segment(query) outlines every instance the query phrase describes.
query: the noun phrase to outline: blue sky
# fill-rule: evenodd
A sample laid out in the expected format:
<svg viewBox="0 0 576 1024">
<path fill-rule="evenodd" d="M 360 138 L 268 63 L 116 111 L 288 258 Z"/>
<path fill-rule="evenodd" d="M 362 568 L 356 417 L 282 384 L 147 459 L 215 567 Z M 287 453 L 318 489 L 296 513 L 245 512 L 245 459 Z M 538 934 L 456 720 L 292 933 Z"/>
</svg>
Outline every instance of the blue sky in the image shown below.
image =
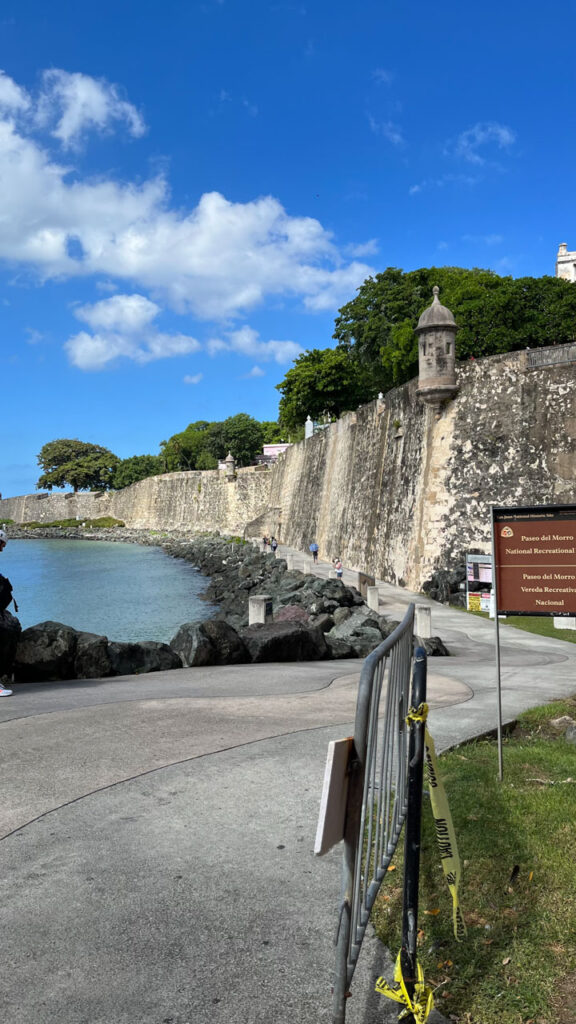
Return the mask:
<svg viewBox="0 0 576 1024">
<path fill-rule="evenodd" d="M 107 446 L 120 457 L 158 452 L 159 442 L 197 419 L 217 420 L 244 410 L 259 419 L 276 419 L 279 382 L 300 350 L 331 345 L 334 316 L 367 276 L 394 264 L 407 270 L 432 265 L 483 266 L 512 276 L 552 274 L 559 241 L 576 250 L 572 170 L 574 163 L 575 4 L 545 9 L 533 0 L 483 4 L 375 2 L 252 0 L 101 0 L 96 6 L 59 0 L 3 0 L 0 19 L 0 284 L 3 419 L 0 490 L 5 496 L 33 491 L 39 472 L 35 457 L 46 440 L 71 436 Z"/>
</svg>

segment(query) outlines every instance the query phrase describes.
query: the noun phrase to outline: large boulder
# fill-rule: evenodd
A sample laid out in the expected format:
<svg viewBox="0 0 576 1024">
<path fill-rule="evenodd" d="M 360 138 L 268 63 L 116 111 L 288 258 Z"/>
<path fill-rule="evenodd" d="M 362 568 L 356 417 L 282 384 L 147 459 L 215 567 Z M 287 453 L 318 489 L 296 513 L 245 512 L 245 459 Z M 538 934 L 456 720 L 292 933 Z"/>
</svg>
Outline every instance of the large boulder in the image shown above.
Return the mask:
<svg viewBox="0 0 576 1024">
<path fill-rule="evenodd" d="M 341 638 L 335 637 L 330 633 L 326 633 L 325 637 L 329 652 L 329 656 L 334 659 L 353 658 L 358 657 L 357 652 L 353 646 L 345 640 Z"/>
<path fill-rule="evenodd" d="M 300 604 L 295 604 L 291 605 L 284 605 L 274 612 L 274 622 L 289 621 L 298 621 L 306 623 L 310 620 L 307 611 Z"/>
<path fill-rule="evenodd" d="M 237 632 L 229 623 L 220 619 L 190 622 L 181 626 L 170 642 L 170 646 L 180 657 L 184 666 L 193 667 L 212 665 L 241 664 L 250 660 L 249 653 Z"/>
<path fill-rule="evenodd" d="M 129 675 L 182 668 L 182 660 L 174 650 L 167 644 L 151 641 L 141 642 L 113 642 L 108 645 L 108 650 L 112 675 Z"/>
<path fill-rule="evenodd" d="M 324 633 L 319 628 L 308 627 L 301 623 L 288 621 L 252 625 L 240 631 L 240 635 L 248 651 L 253 662 L 283 662 L 321 660 L 329 656 Z"/>
<path fill-rule="evenodd" d="M 74 662 L 76 653 L 78 633 L 71 627 L 54 621 L 46 621 L 23 630 L 19 637 L 14 664 L 14 677 L 17 682 L 41 682 L 74 678 Z"/>
<path fill-rule="evenodd" d="M 215 653 L 211 641 L 203 630 L 201 621 L 192 621 L 181 626 L 170 642 L 170 646 L 180 658 L 184 667 L 193 667 L 210 665 L 214 664 Z"/>
<path fill-rule="evenodd" d="M 17 643 L 22 630 L 19 620 L 12 614 L 6 610 L 0 612 L 0 677 L 5 676 L 11 678 L 16 651 Z"/>
<path fill-rule="evenodd" d="M 207 620 L 202 623 L 201 630 L 208 639 L 215 653 L 215 659 L 212 663 L 217 665 L 238 664 L 245 663 L 250 660 L 247 649 L 236 631 L 230 624 L 224 621 Z"/>
<path fill-rule="evenodd" d="M 78 632 L 76 650 L 74 660 L 74 678 L 81 679 L 88 679 L 103 678 L 109 676 L 112 671 L 108 640 L 106 636 L 83 632 Z"/>
</svg>

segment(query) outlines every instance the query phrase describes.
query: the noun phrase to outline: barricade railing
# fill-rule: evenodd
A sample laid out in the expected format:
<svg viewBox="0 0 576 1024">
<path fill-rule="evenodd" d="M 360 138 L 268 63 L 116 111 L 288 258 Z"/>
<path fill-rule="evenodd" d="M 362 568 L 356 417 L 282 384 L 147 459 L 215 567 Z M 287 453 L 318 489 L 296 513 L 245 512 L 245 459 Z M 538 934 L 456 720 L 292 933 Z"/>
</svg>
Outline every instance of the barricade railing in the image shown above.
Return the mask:
<svg viewBox="0 0 576 1024">
<path fill-rule="evenodd" d="M 410 684 L 413 654 L 414 605 L 411 603 L 403 620 L 390 636 L 365 659 L 359 684 L 353 742 L 348 767 L 348 785 L 343 856 L 343 892 L 338 924 L 333 994 L 333 1024 L 344 1024 L 347 998 L 372 908 L 395 851 L 406 816 L 408 776 L 408 731 L 406 720 L 410 699 Z"/>
</svg>

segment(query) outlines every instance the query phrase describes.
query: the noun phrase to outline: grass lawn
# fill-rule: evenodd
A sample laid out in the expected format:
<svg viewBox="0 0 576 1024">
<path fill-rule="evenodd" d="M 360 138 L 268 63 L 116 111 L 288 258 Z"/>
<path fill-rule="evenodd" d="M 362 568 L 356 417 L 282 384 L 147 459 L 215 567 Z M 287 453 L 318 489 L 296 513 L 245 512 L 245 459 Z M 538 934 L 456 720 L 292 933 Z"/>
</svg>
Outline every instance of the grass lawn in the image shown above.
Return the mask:
<svg viewBox="0 0 576 1024">
<path fill-rule="evenodd" d="M 566 714 L 576 720 L 576 697 L 531 710 L 520 716 L 515 731 L 504 740 L 504 783 L 497 782 L 497 743 L 487 740 L 460 747 L 440 757 L 440 765 L 455 825 L 463 867 L 461 904 L 468 930 L 467 940 L 457 944 L 452 933 L 451 899 L 443 879 L 427 795 L 424 800 L 419 925 L 419 957 L 427 982 L 435 988 L 436 1007 L 457 1024 L 576 1024 L 576 749 L 549 721 Z M 373 922 L 381 940 L 396 954 L 400 945 L 402 855 L 393 861 L 396 867 L 383 884 L 373 914 Z"/>
</svg>

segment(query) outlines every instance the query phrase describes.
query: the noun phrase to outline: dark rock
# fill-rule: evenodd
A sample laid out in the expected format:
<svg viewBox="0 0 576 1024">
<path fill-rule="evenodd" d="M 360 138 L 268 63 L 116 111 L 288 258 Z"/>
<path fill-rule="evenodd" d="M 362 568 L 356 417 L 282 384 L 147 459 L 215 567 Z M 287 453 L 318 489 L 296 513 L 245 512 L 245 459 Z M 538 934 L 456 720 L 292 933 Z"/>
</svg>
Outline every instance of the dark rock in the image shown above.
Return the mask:
<svg viewBox="0 0 576 1024">
<path fill-rule="evenodd" d="M 108 637 L 85 632 L 78 632 L 73 672 L 74 678 L 83 679 L 103 678 L 109 676 L 112 670 L 108 648 Z"/>
<path fill-rule="evenodd" d="M 249 654 L 244 644 L 236 631 L 229 623 L 223 621 L 207 620 L 202 623 L 200 629 L 210 642 L 215 652 L 215 660 L 211 663 L 219 665 L 247 663 L 250 659 Z"/>
<path fill-rule="evenodd" d="M 170 642 L 170 647 L 180 658 L 183 666 L 188 667 L 202 666 L 215 664 L 215 651 L 209 638 L 202 629 L 203 622 L 199 621 L 193 621 L 182 625 Z"/>
<path fill-rule="evenodd" d="M 284 662 L 318 660 L 328 657 L 325 635 L 319 628 L 309 628 L 298 622 L 275 622 L 268 624 L 250 626 L 240 631 L 240 635 L 248 650 L 253 662 Z"/>
<path fill-rule="evenodd" d="M 167 644 L 150 641 L 138 642 L 140 643 L 118 642 L 111 642 L 108 648 L 112 673 L 114 675 L 126 675 L 137 674 L 174 669 L 182 667 L 182 661 L 178 654 Z"/>
<path fill-rule="evenodd" d="M 22 630 L 20 622 L 13 614 L 6 610 L 0 612 L 0 677 L 5 676 L 11 679 L 18 640 Z"/>
<path fill-rule="evenodd" d="M 338 606 L 333 613 L 333 616 L 335 625 L 340 625 L 349 618 L 351 614 L 350 607 Z"/>
<path fill-rule="evenodd" d="M 78 634 L 73 628 L 53 621 L 47 621 L 28 628 L 21 633 L 17 645 L 14 666 L 14 677 L 17 682 L 40 682 L 74 678 L 74 662 L 76 651 Z"/>
<path fill-rule="evenodd" d="M 334 659 L 349 658 L 354 658 L 358 656 L 354 647 L 345 640 L 341 638 L 335 637 L 331 633 L 327 633 L 325 637 L 328 648 L 330 652 L 330 656 Z"/>
<path fill-rule="evenodd" d="M 440 569 L 435 572 L 430 579 L 422 583 L 422 590 L 428 597 L 441 603 L 461 604 L 463 591 L 460 585 L 466 581 L 466 562 L 461 562 L 452 569 Z"/>
<path fill-rule="evenodd" d="M 323 612 L 322 614 L 318 615 L 312 620 L 314 626 L 322 630 L 322 632 L 326 633 L 333 629 L 335 623 L 332 615 Z"/>
<path fill-rule="evenodd" d="M 450 653 L 441 639 L 437 637 L 423 638 L 415 637 L 415 645 L 424 647 L 425 650 L 428 657 L 435 656 L 449 656 Z"/>
<path fill-rule="evenodd" d="M 274 614 L 274 622 L 291 621 L 309 622 L 309 617 L 307 612 L 302 606 L 297 604 L 281 606 Z"/>
</svg>

